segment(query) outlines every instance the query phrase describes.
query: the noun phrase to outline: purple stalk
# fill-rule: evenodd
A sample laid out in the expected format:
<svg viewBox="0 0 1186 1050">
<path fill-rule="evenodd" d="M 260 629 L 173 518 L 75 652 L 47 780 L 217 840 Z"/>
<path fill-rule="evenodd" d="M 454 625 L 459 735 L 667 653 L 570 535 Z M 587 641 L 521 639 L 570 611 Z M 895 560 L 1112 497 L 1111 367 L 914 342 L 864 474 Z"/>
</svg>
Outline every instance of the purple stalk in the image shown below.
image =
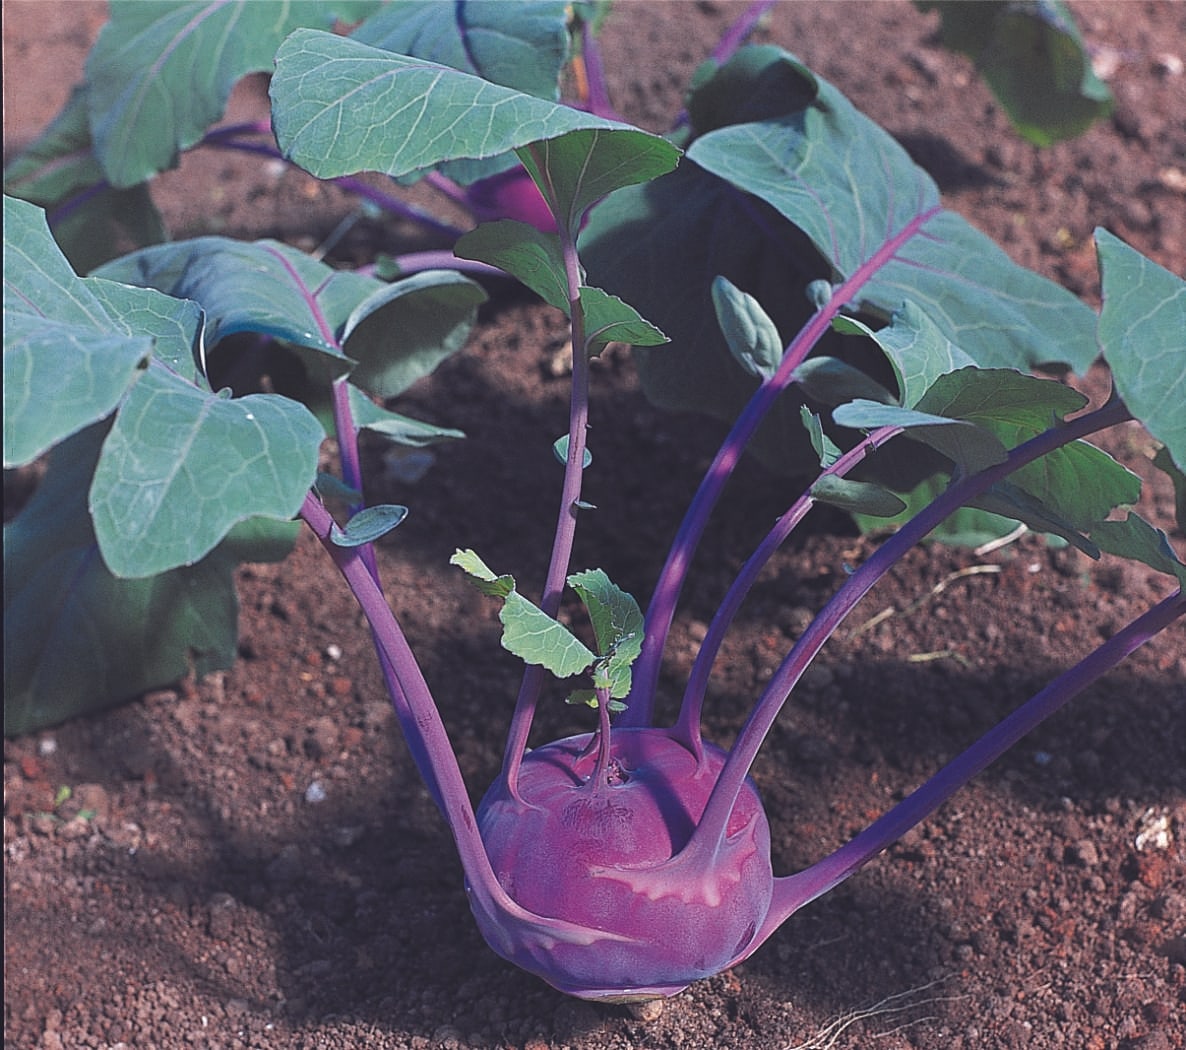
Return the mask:
<svg viewBox="0 0 1186 1050">
<path fill-rule="evenodd" d="M 812 317 L 789 344 L 776 374 L 762 383 L 738 417 L 709 468 L 686 513 L 661 572 L 647 612 L 642 652 L 634 666 L 632 687 L 627 709 L 618 719 L 618 725 L 640 727 L 651 724 L 663 650 L 690 562 L 712 511 L 749 440 L 784 389 L 792 382 L 795 370 L 827 330 L 844 305 L 854 300 L 863 286 L 942 208 L 936 205 L 914 217 L 902 230 L 888 240 L 834 291 L 827 304 Z"/>
<path fill-rule="evenodd" d="M 777 878 L 769 915 L 745 954 L 757 947 L 795 911 L 838 885 L 934 811 L 953 794 L 1013 746 L 1030 731 L 1176 619 L 1186 614 L 1186 599 L 1181 588 L 1135 620 L 1013 712 L 882 817 L 823 860 L 794 875 Z"/>
<path fill-rule="evenodd" d="M 556 195 L 549 186 L 540 188 L 553 214 L 557 217 L 558 233 L 565 266 L 573 350 L 573 363 L 567 455 L 558 516 L 550 560 L 539 607 L 552 618 L 558 613 L 569 570 L 582 484 L 588 420 L 589 361 L 585 346 L 585 323 L 580 298 L 581 275 L 575 240 L 579 217 L 573 227 L 561 219 Z M 534 714 L 546 676 L 544 668 L 538 665 L 527 665 L 509 729 L 505 750 L 502 775 L 513 798 L 520 801 L 517 791 L 518 772 L 524 755 Z M 535 155 L 537 170 L 548 176 L 542 157 Z"/>
<path fill-rule="evenodd" d="M 583 60 L 587 93 L 587 110 L 598 116 L 621 121 L 621 117 L 614 109 L 610 100 L 599 43 L 591 25 L 587 22 L 583 22 L 581 28 L 581 55 Z"/>
<path fill-rule="evenodd" d="M 953 512 L 1019 468 L 1075 440 L 1132 418 L 1124 404 L 1117 400 L 1049 429 L 1013 449 L 1002 463 L 952 482 L 947 489 L 886 540 L 848 579 L 807 628 L 773 676 L 738 735 L 697 828 L 686 848 L 712 852 L 724 835 L 730 813 L 760 747 L 796 682 L 833 632 L 864 595 L 898 560 Z"/>
<path fill-rule="evenodd" d="M 506 272 L 492 265 L 474 260 L 460 259 L 449 249 L 441 249 L 406 253 L 392 257 L 392 262 L 398 267 L 399 275 L 404 276 L 427 270 L 438 269 L 447 269 L 482 277 L 507 277 Z M 375 264 L 369 264 L 357 268 L 354 272 L 365 275 L 373 276 L 377 268 Z"/>
<path fill-rule="evenodd" d="M 712 620 L 691 670 L 673 735 L 702 761 L 703 755 L 700 727 L 702 709 L 707 683 L 724 637 L 736 614 L 760 573 L 772 556 L 816 502 L 809 488 L 779 519 L 739 572 Z M 820 477 L 833 476 L 842 478 L 870 453 L 902 432 L 902 427 L 882 427 L 870 433 L 859 443 L 821 472 Z"/>
</svg>

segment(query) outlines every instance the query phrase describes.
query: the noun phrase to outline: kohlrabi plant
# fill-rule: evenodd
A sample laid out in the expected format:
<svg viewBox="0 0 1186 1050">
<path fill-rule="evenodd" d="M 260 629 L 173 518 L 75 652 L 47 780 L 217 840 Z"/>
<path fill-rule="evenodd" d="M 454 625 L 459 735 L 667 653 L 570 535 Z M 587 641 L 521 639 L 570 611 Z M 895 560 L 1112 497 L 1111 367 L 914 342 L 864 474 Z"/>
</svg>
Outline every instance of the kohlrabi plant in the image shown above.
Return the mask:
<svg viewBox="0 0 1186 1050">
<path fill-rule="evenodd" d="M 198 114 L 161 102 L 178 92 L 167 62 L 203 41 L 201 18 L 238 18 L 234 74 L 272 63 L 272 149 L 321 179 L 443 179 L 496 216 L 458 239 L 455 264 L 344 272 L 283 244 L 209 237 L 145 247 L 77 276 L 36 205 L 5 197 L 5 467 L 49 459 L 41 486 L 6 533 L 6 729 L 19 731 L 66 715 L 52 699 L 97 689 L 143 688 L 179 671 L 151 645 L 161 635 L 209 652 L 233 621 L 232 565 L 283 551 L 296 517 L 314 532 L 365 612 L 402 732 L 457 845 L 476 922 L 493 950 L 565 992 L 589 999 L 628 1000 L 670 995 L 749 956 L 796 910 L 846 879 L 1062 705 L 1186 612 L 1186 569 L 1164 534 L 1134 514 L 1140 480 L 1085 439 L 1136 419 L 1162 447 L 1156 461 L 1183 493 L 1186 435 L 1186 284 L 1101 229 L 1095 235 L 1104 295 L 1100 312 L 1020 266 L 943 203 L 931 178 L 834 88 L 781 49 L 724 47 L 695 77 L 682 124 L 670 138 L 643 132 L 609 115 L 587 5 L 577 5 L 584 107 L 555 100 L 571 37 L 564 4 L 466 4 L 466 17 L 498 19 L 421 33 L 439 5 L 112 5 L 113 19 L 57 132 L 82 145 L 112 209 L 182 147 L 241 135 L 205 130 L 218 99 Z M 1132 558 L 1170 576 L 1172 593 L 1076 663 L 850 842 L 799 873 L 773 873 L 768 818 L 749 769 L 804 670 L 859 600 L 905 552 L 958 514 L 977 531 L 1019 521 L 1087 553 Z M 459 267 L 515 277 L 569 319 L 573 350 L 569 428 L 553 447 L 564 468 L 542 595 L 524 596 L 509 569 L 460 548 L 452 562 L 499 607 L 503 645 L 526 663 L 499 776 L 474 810 L 433 694 L 383 593 L 372 544 L 404 519 L 404 506 L 363 504 L 359 444 L 364 429 L 413 445 L 458 435 L 393 413 L 387 403 L 463 343 L 484 292 Z M 571 566 L 575 529 L 598 527 L 581 485 L 590 460 L 589 361 L 613 340 L 639 348 L 642 377 L 658 401 L 728 412 L 732 425 L 683 519 L 645 610 L 601 569 Z M 785 655 L 728 751 L 701 736 L 707 680 L 723 639 L 762 567 L 818 501 L 895 529 L 849 576 Z M 672 724 L 658 724 L 654 704 L 661 657 L 693 553 L 716 501 L 744 451 L 757 443 L 807 480 L 720 599 Z M 532 721 L 549 677 L 566 681 L 570 702 L 591 708 L 588 733 L 530 747 Z M 1036 369 L 1083 372 L 1102 353 L 1116 388 L 1100 406 Z M 245 384 L 264 352 L 280 352 L 299 365 L 301 385 Z M 567 588 L 588 610 L 586 635 L 557 618 Z M 335 438 L 341 477 L 318 472 L 326 433 Z M 337 17 L 362 22 L 350 36 L 316 27 Z"/>
</svg>

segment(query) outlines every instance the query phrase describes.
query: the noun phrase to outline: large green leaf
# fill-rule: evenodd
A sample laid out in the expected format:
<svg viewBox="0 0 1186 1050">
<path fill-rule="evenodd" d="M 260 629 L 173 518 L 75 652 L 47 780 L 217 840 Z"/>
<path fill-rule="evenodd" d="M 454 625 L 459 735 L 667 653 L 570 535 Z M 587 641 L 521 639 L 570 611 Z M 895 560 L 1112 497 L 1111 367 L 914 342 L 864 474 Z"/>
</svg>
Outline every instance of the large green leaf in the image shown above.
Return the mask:
<svg viewBox="0 0 1186 1050">
<path fill-rule="evenodd" d="M 338 334 L 354 309 L 367 297 L 389 287 L 375 278 L 337 270 L 287 245 L 273 241 L 242 242 L 223 237 L 209 236 L 143 249 L 102 266 L 95 275 L 127 284 L 155 288 L 173 296 L 193 299 L 207 311 L 207 351 L 227 336 L 240 332 L 257 332 L 317 351 L 328 358 L 337 375 L 345 374 L 351 366 L 342 351 Z"/>
<path fill-rule="evenodd" d="M 1041 147 L 1077 135 L 1112 111 L 1112 98 L 1107 86 L 1094 75 L 1089 55 L 1071 15 L 1062 0 L 979 0 L 975 3 L 953 0 L 914 0 L 921 11 L 939 10 L 943 44 L 971 57 L 1020 134 Z"/>
<path fill-rule="evenodd" d="M 4 467 L 28 463 L 57 442 L 112 412 L 153 351 L 155 331 L 137 332 L 107 308 L 102 286 L 77 276 L 51 237 L 42 210 L 30 204 L 5 196 L 4 375 Z M 201 321 L 192 303 L 156 303 L 158 319 L 192 348 Z"/>
<path fill-rule="evenodd" d="M 352 35 L 352 39 L 397 54 L 408 55 L 457 69 L 524 93 L 548 99 L 558 98 L 558 78 L 569 53 L 568 0 L 528 0 L 516 3 L 493 3 L 443 4 L 438 0 L 406 0 L 387 5 L 368 18 Z"/>
<path fill-rule="evenodd" d="M 576 131 L 601 131 L 595 146 L 598 150 L 613 152 L 608 139 L 617 136 L 648 165 L 663 158 L 670 169 L 679 152 L 661 139 L 622 124 L 525 94 L 440 65 L 390 53 L 344 38 L 309 30 L 297 30 L 279 48 L 271 89 L 274 130 L 285 155 L 314 175 L 324 178 L 374 170 L 394 176 L 413 175 L 445 160 L 492 157 Z M 605 178 L 596 178 L 587 191 L 608 192 Z"/>
<path fill-rule="evenodd" d="M 314 416 L 301 404 L 276 395 L 255 395 L 233 400 L 201 390 L 163 367 L 154 364 L 131 390 L 108 435 L 90 489 L 89 503 L 99 546 L 109 570 L 122 577 L 147 577 L 179 566 L 193 564 L 209 553 L 236 523 L 257 516 L 280 519 L 293 518 L 316 476 L 319 446 L 325 434 Z"/>
<path fill-rule="evenodd" d="M 563 256 L 558 235 L 542 231 L 529 224 L 511 219 L 503 219 L 480 224 L 457 240 L 453 252 L 460 258 L 481 261 L 500 268 L 520 281 L 550 305 L 569 314 L 570 308 Z"/>
<path fill-rule="evenodd" d="M 199 563 L 145 579 L 129 580 L 113 576 L 99 556 L 85 500 L 105 429 L 101 423 L 67 440 L 51 453 L 45 477 L 22 513 L 4 528 L 4 713 L 6 734 L 24 733 L 131 698 L 145 690 L 173 683 L 192 669 L 200 674 L 231 665 L 237 638 L 237 606 L 232 572 L 240 560 L 275 560 L 285 556 L 296 534 L 293 523 L 248 523 Z"/>
<path fill-rule="evenodd" d="M 698 138 L 688 149 L 689 160 L 770 204 L 806 234 L 831 267 L 836 281 L 864 274 L 868 277 L 852 298 L 854 305 L 888 317 L 908 299 L 917 304 L 949 337 L 982 366 L 1023 367 L 1064 363 L 1084 372 L 1094 357 L 1091 311 L 1065 289 L 1016 265 L 997 245 L 956 214 L 942 209 L 934 182 L 890 135 L 858 111 L 830 83 L 818 78 L 818 95 L 811 105 L 778 119 L 724 127 Z"/>
<path fill-rule="evenodd" d="M 357 364 L 351 374 L 351 382 L 380 397 L 395 397 L 433 370 L 446 357 L 462 348 L 476 319 L 477 308 L 487 297 L 480 286 L 455 271 L 432 270 L 419 272 L 375 291 L 354 308 L 343 326 L 341 336 L 346 352 Z"/>
<path fill-rule="evenodd" d="M 263 3 L 252 0 L 225 0 L 216 4 L 200 0 L 110 0 L 110 17 L 87 59 L 86 72 L 94 147 L 108 180 L 116 187 L 130 187 L 175 164 L 179 151 L 194 145 L 212 123 L 222 116 L 233 85 L 247 73 L 269 70 L 278 45 L 298 25 L 330 27 L 337 18 L 354 22 L 377 7 L 376 0 L 308 0 L 300 3 Z"/>
<path fill-rule="evenodd" d="M 144 184 L 118 190 L 105 184 L 105 176 L 91 148 L 86 87 L 79 85 L 55 120 L 35 141 L 4 168 L 4 191 L 47 209 L 55 238 L 77 272 L 86 273 L 129 248 L 163 241 L 167 233 Z"/>
<path fill-rule="evenodd" d="M 1095 232 L 1102 276 L 1103 299 L 1098 328 L 1098 341 L 1124 404 L 1168 450 L 1180 469 L 1186 469 L 1186 281 L 1161 267 L 1101 228 Z"/>
</svg>

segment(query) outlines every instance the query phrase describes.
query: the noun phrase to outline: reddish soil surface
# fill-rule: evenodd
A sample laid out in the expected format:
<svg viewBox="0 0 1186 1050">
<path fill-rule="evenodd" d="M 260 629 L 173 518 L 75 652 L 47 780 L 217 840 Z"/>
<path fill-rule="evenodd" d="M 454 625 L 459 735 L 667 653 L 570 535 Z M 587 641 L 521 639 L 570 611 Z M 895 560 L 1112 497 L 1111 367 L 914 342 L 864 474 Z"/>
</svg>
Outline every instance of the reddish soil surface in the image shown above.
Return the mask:
<svg viewBox="0 0 1186 1050">
<path fill-rule="evenodd" d="M 492 955 L 471 921 L 451 840 L 399 740 L 359 613 L 314 542 L 302 541 L 287 563 L 241 570 L 242 657 L 232 670 L 5 744 L 5 1045 L 26 1048 L 574 1048 L 835 1048 L 1161 1050 L 1183 1046 L 1186 974 L 1186 630 L 1171 630 L 1089 691 L 858 876 L 796 915 L 751 960 L 668 1001 L 658 1019 L 568 999 Z M 833 849 L 1116 627 L 1170 589 L 1164 578 L 1048 549 L 1031 537 L 993 554 L 922 548 L 873 593 L 792 698 L 755 772 L 774 825 L 774 867 L 787 873 Z M 1018 141 L 968 63 L 937 46 L 934 20 L 905 3 L 781 4 L 759 36 L 791 49 L 899 137 L 938 180 L 949 204 L 1002 242 L 1016 259 L 1096 299 L 1091 228 L 1103 224 L 1170 269 L 1186 271 L 1186 7 L 1176 3 L 1075 4 L 1082 27 L 1118 98 L 1117 114 L 1076 141 L 1041 152 Z M 547 445 L 565 427 L 566 380 L 552 367 L 565 335 L 552 311 L 507 295 L 489 307 L 470 347 L 408 396 L 406 410 L 467 431 L 417 487 L 396 492 L 377 469 L 372 497 L 407 500 L 414 512 L 380 555 L 390 595 L 436 693 L 475 797 L 495 775 L 518 669 L 498 645 L 495 610 L 446 566 L 455 546 L 472 546 L 534 590 L 543 572 L 558 485 Z M 601 565 L 634 593 L 647 594 L 679 516 L 721 433 L 713 423 L 656 413 L 639 394 L 628 355 L 610 355 L 595 371 L 596 471 L 589 496 L 600 508 L 579 537 L 576 565 Z M 712 690 L 706 732 L 724 743 L 808 616 L 872 547 L 834 519 L 780 553 L 747 607 Z M 352 207 L 349 200 L 301 175 L 228 154 L 206 154 L 159 180 L 157 197 L 176 233 L 220 232 L 318 243 Z M 621 3 L 604 33 L 616 104 L 631 119 L 658 130 L 679 110 L 682 86 L 740 6 L 706 3 Z M 26 143 L 62 102 L 105 15 L 101 3 L 4 2 L 5 148 Z M 663 705 L 670 708 L 725 581 L 788 498 L 785 484 L 747 463 L 705 542 L 665 667 Z M 409 243 L 404 229 L 361 224 L 346 245 L 355 254 Z M 538 740 L 587 728 L 578 710 L 548 704 Z M 1144 472 L 1149 440 L 1133 429 L 1114 438 L 1112 448 Z M 235 115 L 261 112 L 260 82 L 249 81 L 233 97 Z M 1169 493 L 1155 486 L 1147 510 L 1168 525 Z M 863 633 L 858 626 L 888 608 L 900 610 Z M 54 810 L 59 786 L 74 796 Z"/>
</svg>

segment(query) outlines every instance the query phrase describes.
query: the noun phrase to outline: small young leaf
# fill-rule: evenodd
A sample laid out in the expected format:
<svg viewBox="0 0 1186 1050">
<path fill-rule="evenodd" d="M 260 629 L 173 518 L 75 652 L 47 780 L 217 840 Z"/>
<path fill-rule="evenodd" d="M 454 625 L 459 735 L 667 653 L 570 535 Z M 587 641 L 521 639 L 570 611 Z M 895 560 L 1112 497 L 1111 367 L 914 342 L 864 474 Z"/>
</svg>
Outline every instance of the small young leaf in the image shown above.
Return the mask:
<svg viewBox="0 0 1186 1050">
<path fill-rule="evenodd" d="M 811 487 L 811 494 L 816 499 L 850 512 L 880 518 L 891 518 L 900 513 L 906 508 L 906 503 L 898 496 L 878 484 L 826 475 L 819 478 Z"/>
<path fill-rule="evenodd" d="M 612 583 L 602 570 L 597 569 L 569 575 L 568 582 L 577 592 L 589 613 L 601 659 L 597 662 L 604 678 L 603 687 L 609 689 L 612 697 L 619 698 L 628 695 L 631 678 L 630 667 L 641 652 L 644 623 L 642 614 L 635 599 Z"/>
<path fill-rule="evenodd" d="M 586 670 L 597 658 L 568 628 L 513 590 L 507 596 L 499 617 L 503 627 L 502 646 L 528 663 L 541 666 L 559 678 L 567 678 Z"/>
<path fill-rule="evenodd" d="M 1101 270 L 1103 298 L 1098 327 L 1098 339 L 1118 391 L 1126 406 L 1166 448 L 1180 469 L 1186 469 L 1186 282 L 1137 252 L 1101 227 L 1095 234 Z"/>
<path fill-rule="evenodd" d="M 820 461 L 820 466 L 825 469 L 833 465 L 841 454 L 841 450 L 827 435 L 823 430 L 820 418 L 804 405 L 800 407 L 801 420 L 809 435 L 813 447 Z"/>
<path fill-rule="evenodd" d="M 314 489 L 323 501 L 332 499 L 352 505 L 361 502 L 363 498 L 363 493 L 348 485 L 336 475 L 319 471 L 314 484 Z"/>
<path fill-rule="evenodd" d="M 382 504 L 367 507 L 351 517 L 344 530 L 335 525 L 331 530 L 330 539 L 338 547 L 357 547 L 373 542 L 400 525 L 407 515 L 408 508 L 400 505 Z"/>
<path fill-rule="evenodd" d="M 351 384 L 347 387 L 353 419 L 356 427 L 379 435 L 397 444 L 415 448 L 421 448 L 443 441 L 465 438 L 464 432 L 452 428 L 440 427 L 393 412 L 377 404 L 361 390 Z"/>
<path fill-rule="evenodd" d="M 561 464 L 566 465 L 568 459 L 570 436 L 566 434 L 557 439 L 553 444 L 553 451 L 556 458 Z M 583 469 L 587 469 L 590 465 L 592 461 L 592 453 L 587 447 L 583 450 L 582 465 Z"/>
<path fill-rule="evenodd" d="M 783 343 L 776 326 L 755 298 L 740 289 L 725 277 L 717 276 L 712 282 L 711 292 L 718 323 L 733 356 L 749 374 L 760 380 L 771 378 L 776 373 L 783 356 Z"/>
<path fill-rule="evenodd" d="M 515 580 L 510 574 L 496 575 L 472 549 L 457 549 L 450 559 L 450 564 L 458 566 L 471 577 L 478 589 L 484 594 L 495 597 L 504 598 L 515 590 Z"/>
<path fill-rule="evenodd" d="M 600 289 L 591 287 L 581 287 L 579 294 L 585 320 L 585 345 L 587 354 L 595 357 L 608 342 L 616 341 L 635 346 L 656 346 L 667 342 L 667 336 L 657 328 L 641 317 L 635 309 L 615 296 L 610 295 Z"/>
</svg>

